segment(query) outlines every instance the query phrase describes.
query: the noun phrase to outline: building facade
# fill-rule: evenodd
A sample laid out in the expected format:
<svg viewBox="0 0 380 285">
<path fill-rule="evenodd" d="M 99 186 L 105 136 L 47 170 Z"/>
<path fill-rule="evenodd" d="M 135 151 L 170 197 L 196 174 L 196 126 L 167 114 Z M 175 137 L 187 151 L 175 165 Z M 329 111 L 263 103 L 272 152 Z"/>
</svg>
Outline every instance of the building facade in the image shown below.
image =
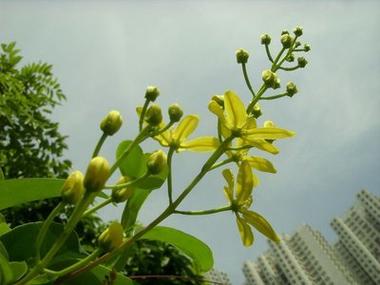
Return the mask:
<svg viewBox="0 0 380 285">
<path fill-rule="evenodd" d="M 225 285 L 232 285 L 232 284 L 227 274 L 224 272 L 219 271 L 215 269 L 212 269 L 205 274 L 204 277 L 207 281 L 211 281 L 214 283 L 212 284 Z"/>
<path fill-rule="evenodd" d="M 342 218 L 334 218 L 331 224 L 338 236 L 338 240 L 334 245 L 330 245 L 320 232 L 307 225 L 301 226 L 292 236 L 283 236 L 281 241 L 278 245 L 269 241 L 270 249 L 258 258 L 256 262 L 248 261 L 243 264 L 243 272 L 246 278 L 246 285 L 283 284 L 364 284 L 380 284 L 380 266 L 379 262 L 380 254 L 380 199 L 367 191 L 363 190 L 357 194 L 357 200 L 354 205 Z"/>
</svg>

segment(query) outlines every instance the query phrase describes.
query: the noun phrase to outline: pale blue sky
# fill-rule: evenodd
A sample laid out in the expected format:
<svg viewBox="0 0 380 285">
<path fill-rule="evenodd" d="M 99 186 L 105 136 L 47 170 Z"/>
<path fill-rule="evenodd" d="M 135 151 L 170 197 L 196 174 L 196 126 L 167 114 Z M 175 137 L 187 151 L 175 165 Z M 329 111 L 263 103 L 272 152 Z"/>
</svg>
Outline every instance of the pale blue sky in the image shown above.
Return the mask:
<svg viewBox="0 0 380 285">
<path fill-rule="evenodd" d="M 196 134 L 215 134 L 215 117 L 206 110 L 210 96 L 234 89 L 248 102 L 249 96 L 234 56 L 235 49 L 242 47 L 252 53 L 248 68 L 255 86 L 260 83 L 260 72 L 269 66 L 258 37 L 265 32 L 271 34 L 276 49 L 281 30 L 303 25 L 305 33 L 304 40 L 311 44 L 313 50 L 306 56 L 310 63 L 306 69 L 289 74 L 279 73 L 283 83 L 292 80 L 298 84 L 300 93 L 292 98 L 262 104 L 264 114 L 260 122 L 270 118 L 280 126 L 297 132 L 297 137 L 279 142 L 280 154 L 274 157 L 263 154 L 275 164 L 278 171 L 276 175 L 258 173 L 262 183 L 255 191 L 253 209 L 265 215 L 280 233 L 290 233 L 303 223 L 309 223 L 333 241 L 334 236 L 328 222 L 335 216 L 340 215 L 354 202 L 356 192 L 363 188 L 379 195 L 380 142 L 379 49 L 380 4 L 376 1 L 122 1 L 0 1 L 0 42 L 17 41 L 27 62 L 39 60 L 51 63 L 67 97 L 67 102 L 55 110 L 53 117 L 60 122 L 62 133 L 69 135 L 67 157 L 73 161 L 75 169 L 85 170 L 86 164 L 99 135 L 98 123 L 109 110 L 118 109 L 124 115 L 125 123 L 121 131 L 107 142 L 103 154 L 112 161 L 118 141 L 132 138 L 136 133 L 135 106 L 143 102 L 144 91 L 147 85 L 157 85 L 161 90 L 159 101 L 163 109 L 177 101 L 187 113 L 198 113 L 202 119 Z M 217 268 L 228 273 L 234 284 L 242 284 L 241 264 L 247 259 L 254 259 L 267 248 L 265 239 L 257 233 L 255 246 L 247 249 L 241 245 L 232 213 L 226 213 L 207 218 L 173 216 L 162 224 L 177 227 L 202 239 L 213 249 Z M 200 184 L 183 206 L 187 209 L 202 209 L 225 204 L 222 189 L 225 182 L 217 171 Z M 175 159 L 175 188 L 181 189 L 205 159 L 204 155 L 179 154 Z M 164 189 L 156 191 L 142 211 L 141 221 L 147 223 L 165 207 L 167 193 Z M 101 214 L 107 219 L 115 219 L 121 211 L 110 207 Z M 153 142 L 145 145 L 150 151 L 159 147 Z"/>
</svg>

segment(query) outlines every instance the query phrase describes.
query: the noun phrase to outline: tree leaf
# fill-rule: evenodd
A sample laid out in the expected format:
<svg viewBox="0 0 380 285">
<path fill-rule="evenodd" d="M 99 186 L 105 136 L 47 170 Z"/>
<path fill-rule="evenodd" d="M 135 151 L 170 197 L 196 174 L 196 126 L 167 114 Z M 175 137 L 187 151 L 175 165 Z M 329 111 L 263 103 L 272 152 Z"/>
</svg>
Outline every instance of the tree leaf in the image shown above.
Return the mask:
<svg viewBox="0 0 380 285">
<path fill-rule="evenodd" d="M 20 204 L 27 202 L 55 197 L 60 196 L 60 190 L 65 180 L 63 179 L 34 178 L 33 178 L 29 178 L 25 179 L 20 179 L 0 180 L 0 210 Z"/>
<path fill-rule="evenodd" d="M 5 285 L 12 281 L 13 277 L 13 275 L 12 270 L 6 257 L 1 254 L 0 255 L 0 285 Z"/>
<path fill-rule="evenodd" d="M 176 229 L 168 227 L 159 226 L 154 228 L 145 234 L 143 236 L 141 239 L 156 240 L 166 242 L 176 247 L 182 251 L 192 259 L 196 268 L 200 272 L 206 272 L 210 270 L 213 266 L 213 255 L 211 250 L 205 243 L 191 235 Z"/>
<path fill-rule="evenodd" d="M 6 233 L 11 230 L 7 224 L 8 223 L 0 223 L 0 236 Z"/>
<path fill-rule="evenodd" d="M 0 237 L 0 240 L 4 245 L 8 253 L 10 261 L 21 261 L 32 262 L 36 254 L 36 250 L 35 246 L 36 242 L 36 238 L 42 224 L 41 222 L 35 222 L 33 223 L 29 223 L 16 227 Z M 55 241 L 62 233 L 64 228 L 62 224 L 53 223 L 47 233 L 41 248 L 41 252 L 42 256 L 47 253 L 47 252 Z M 77 235 L 74 231 L 68 238 L 57 254 L 57 259 L 61 255 L 66 254 L 69 252 L 76 253 L 80 252 L 79 240 Z"/>
<path fill-rule="evenodd" d="M 22 262 L 9 262 L 10 267 L 12 271 L 12 280 L 13 282 L 18 280 L 28 271 L 28 267 L 25 261 L 20 261 Z"/>
</svg>

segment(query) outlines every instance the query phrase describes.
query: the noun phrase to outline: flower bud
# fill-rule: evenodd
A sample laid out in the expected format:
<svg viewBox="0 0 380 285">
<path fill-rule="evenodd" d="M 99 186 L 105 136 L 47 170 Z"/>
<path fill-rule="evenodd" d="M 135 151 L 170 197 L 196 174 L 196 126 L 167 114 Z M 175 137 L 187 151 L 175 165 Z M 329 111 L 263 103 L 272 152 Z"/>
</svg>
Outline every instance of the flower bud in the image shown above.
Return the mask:
<svg viewBox="0 0 380 285">
<path fill-rule="evenodd" d="M 297 26 L 293 31 L 296 36 L 298 37 L 302 36 L 303 32 L 303 28 L 299 26 Z"/>
<path fill-rule="evenodd" d="M 134 189 L 130 187 L 124 187 L 126 188 L 118 189 L 113 189 L 111 196 L 112 196 L 112 201 L 117 203 L 121 203 L 125 201 L 133 195 Z M 123 176 L 118 180 L 117 185 L 126 183 L 130 180 L 127 176 Z"/>
<path fill-rule="evenodd" d="M 280 79 L 278 78 L 277 77 L 273 84 L 272 88 L 275 89 L 281 88 L 280 87 Z"/>
<path fill-rule="evenodd" d="M 261 44 L 265 45 L 269 45 L 271 42 L 271 37 L 267 34 L 263 34 L 261 37 Z"/>
<path fill-rule="evenodd" d="M 243 64 L 247 63 L 249 57 L 249 53 L 244 49 L 238 49 L 236 52 L 236 59 L 238 64 Z"/>
<path fill-rule="evenodd" d="M 301 47 L 301 42 L 297 41 L 295 43 L 295 48 L 299 47 L 300 45 Z"/>
<path fill-rule="evenodd" d="M 183 116 L 183 112 L 181 108 L 178 104 L 171 104 L 173 105 L 169 106 L 168 112 L 170 120 L 170 122 L 178 122 L 181 118 Z"/>
<path fill-rule="evenodd" d="M 224 108 L 224 96 L 222 95 L 214 95 L 211 100 L 214 101 L 220 106 Z"/>
<path fill-rule="evenodd" d="M 103 188 L 105 183 L 109 177 L 110 173 L 110 167 L 108 162 L 105 158 L 98 156 L 91 160 L 88 166 L 84 180 L 84 186 L 88 192 L 95 192 L 99 191 Z"/>
<path fill-rule="evenodd" d="M 84 193 L 83 178 L 83 174 L 79 171 L 73 171 L 68 177 L 65 181 L 61 190 L 61 193 L 63 201 L 67 203 L 73 204 L 77 204 L 81 199 Z"/>
<path fill-rule="evenodd" d="M 279 84 L 279 80 L 276 74 L 270 70 L 264 70 L 262 73 L 262 79 L 267 87 L 271 88 L 275 88 Z"/>
<path fill-rule="evenodd" d="M 298 65 L 300 68 L 303 68 L 307 65 L 308 61 L 303 57 L 299 57 L 298 59 L 297 57 Z"/>
<path fill-rule="evenodd" d="M 307 52 L 311 50 L 311 48 L 309 44 L 304 44 L 304 51 Z"/>
<path fill-rule="evenodd" d="M 289 62 L 293 62 L 295 59 L 294 55 L 292 53 L 290 54 L 286 57 L 286 61 Z"/>
<path fill-rule="evenodd" d="M 106 135 L 111 136 L 117 132 L 120 128 L 122 124 L 122 117 L 118 111 L 110 111 L 105 118 L 101 121 L 100 128 Z"/>
<path fill-rule="evenodd" d="M 264 128 L 275 128 L 276 127 L 273 121 L 269 120 L 268 120 L 264 122 Z"/>
<path fill-rule="evenodd" d="M 284 48 L 290 48 L 292 44 L 293 38 L 288 34 L 283 34 L 281 37 L 281 42 Z"/>
<path fill-rule="evenodd" d="M 285 30 L 284 30 L 281 32 L 281 36 L 287 34 L 289 34 L 289 31 Z"/>
<path fill-rule="evenodd" d="M 153 126 L 157 126 L 161 123 L 163 118 L 161 108 L 156 104 L 152 104 L 148 109 L 146 112 L 145 116 L 145 120 L 149 125 Z"/>
<path fill-rule="evenodd" d="M 152 102 L 156 100 L 156 99 L 159 95 L 160 93 L 158 88 L 154 86 L 148 86 L 146 90 L 145 97 L 147 100 L 152 101 Z"/>
<path fill-rule="evenodd" d="M 252 114 L 256 119 L 260 117 L 262 114 L 261 108 L 259 104 L 257 103 L 256 103 L 253 108 L 252 113 Z"/>
<path fill-rule="evenodd" d="M 298 92 L 297 87 L 293 82 L 288 82 L 286 86 L 286 91 L 289 97 L 291 97 Z"/>
<path fill-rule="evenodd" d="M 149 173 L 153 175 L 160 173 L 166 166 L 167 164 L 167 157 L 165 153 L 161 150 L 157 150 L 150 155 L 147 161 L 147 168 Z"/>
<path fill-rule="evenodd" d="M 116 248 L 117 248 L 122 244 L 123 240 L 123 228 L 121 224 L 117 222 L 112 222 L 106 230 L 99 236 L 98 241 L 100 247 L 105 251 L 111 251 Z"/>
</svg>

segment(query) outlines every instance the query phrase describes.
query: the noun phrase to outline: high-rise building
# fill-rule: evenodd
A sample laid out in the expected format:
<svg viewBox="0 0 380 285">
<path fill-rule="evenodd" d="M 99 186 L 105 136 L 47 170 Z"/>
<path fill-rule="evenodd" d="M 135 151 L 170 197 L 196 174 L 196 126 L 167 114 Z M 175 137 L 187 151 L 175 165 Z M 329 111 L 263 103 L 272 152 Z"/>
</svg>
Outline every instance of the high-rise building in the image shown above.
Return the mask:
<svg viewBox="0 0 380 285">
<path fill-rule="evenodd" d="M 346 267 L 352 274 L 357 283 L 362 284 L 371 285 L 380 284 L 380 199 L 366 190 L 363 190 L 358 193 L 356 202 L 347 212 L 342 218 L 334 218 L 330 224 L 338 236 L 338 240 L 334 245 L 335 253 L 342 261 Z"/>
<path fill-rule="evenodd" d="M 205 274 L 204 277 L 206 280 L 214 282 L 219 285 L 232 285 L 232 284 L 227 274 L 224 272 L 219 271 L 215 269 L 212 269 Z"/>
<path fill-rule="evenodd" d="M 333 219 L 331 224 L 338 236 L 338 241 L 331 247 L 321 233 L 307 225 L 301 226 L 292 236 L 283 236 L 279 245 L 269 241 L 270 249 L 258 258 L 256 262 L 248 261 L 243 264 L 243 272 L 246 277 L 246 285 L 283 284 L 372 284 L 380 284 L 380 267 L 379 263 L 380 255 L 380 199 L 367 191 L 363 190 L 357 194 L 358 199 L 345 216 Z"/>
</svg>

